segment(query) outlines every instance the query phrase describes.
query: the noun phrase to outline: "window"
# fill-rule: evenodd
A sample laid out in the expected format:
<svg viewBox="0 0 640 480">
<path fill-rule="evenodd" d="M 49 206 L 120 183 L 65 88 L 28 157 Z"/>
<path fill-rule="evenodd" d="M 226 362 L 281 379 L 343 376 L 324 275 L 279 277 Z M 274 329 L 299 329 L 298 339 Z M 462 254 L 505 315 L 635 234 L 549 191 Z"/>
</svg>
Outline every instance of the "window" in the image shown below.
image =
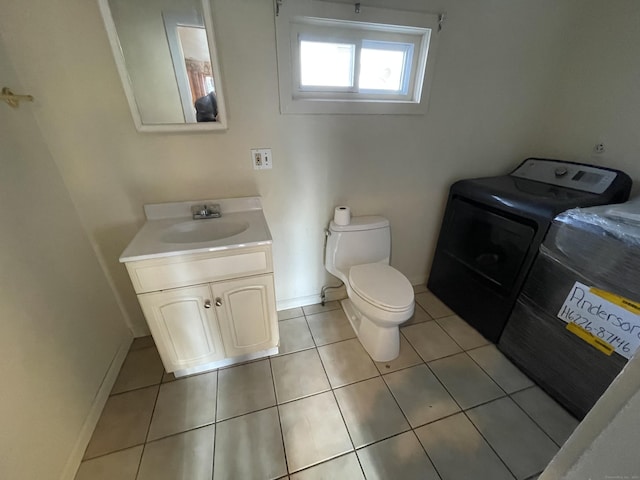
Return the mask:
<svg viewBox="0 0 640 480">
<path fill-rule="evenodd" d="M 430 82 L 432 75 L 435 44 L 435 27 L 439 21 L 436 15 L 402 12 L 362 6 L 360 13 L 354 13 L 354 5 L 309 0 L 301 2 L 284 1 L 276 21 L 281 112 L 288 113 L 425 113 Z"/>
</svg>

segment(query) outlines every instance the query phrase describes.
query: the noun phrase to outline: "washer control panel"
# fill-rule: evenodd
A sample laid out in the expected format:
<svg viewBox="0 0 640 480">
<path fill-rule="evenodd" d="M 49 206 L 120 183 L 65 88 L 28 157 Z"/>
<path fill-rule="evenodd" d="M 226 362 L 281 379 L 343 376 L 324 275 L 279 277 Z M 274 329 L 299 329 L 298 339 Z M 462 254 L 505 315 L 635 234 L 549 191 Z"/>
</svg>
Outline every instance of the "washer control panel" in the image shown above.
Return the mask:
<svg viewBox="0 0 640 480">
<path fill-rule="evenodd" d="M 569 163 L 555 160 L 535 159 L 529 159 L 524 162 L 515 170 L 510 175 L 526 179 L 597 194 L 600 194 L 606 191 L 616 178 L 618 174 L 614 171 L 608 170 L 594 166 Z"/>
</svg>

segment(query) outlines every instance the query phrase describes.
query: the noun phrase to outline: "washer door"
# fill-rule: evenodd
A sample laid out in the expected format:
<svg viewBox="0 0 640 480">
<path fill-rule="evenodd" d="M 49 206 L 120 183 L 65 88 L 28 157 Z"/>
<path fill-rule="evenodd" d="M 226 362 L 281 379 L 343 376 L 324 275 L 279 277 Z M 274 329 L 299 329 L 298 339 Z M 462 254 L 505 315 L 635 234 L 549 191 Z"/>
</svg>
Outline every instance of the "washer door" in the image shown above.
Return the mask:
<svg viewBox="0 0 640 480">
<path fill-rule="evenodd" d="M 454 198 L 452 204 L 452 215 L 446 230 L 445 253 L 451 256 L 502 289 L 509 291 L 514 285 L 536 232 L 534 226 L 512 219 L 458 198 Z"/>
</svg>

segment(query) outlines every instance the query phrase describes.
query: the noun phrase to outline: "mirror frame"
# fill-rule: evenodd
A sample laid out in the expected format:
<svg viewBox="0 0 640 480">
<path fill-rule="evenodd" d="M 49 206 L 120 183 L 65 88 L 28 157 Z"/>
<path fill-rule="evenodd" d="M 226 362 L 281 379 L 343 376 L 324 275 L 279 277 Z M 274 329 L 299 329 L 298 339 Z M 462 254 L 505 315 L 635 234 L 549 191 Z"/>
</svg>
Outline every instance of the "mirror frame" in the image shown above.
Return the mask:
<svg viewBox="0 0 640 480">
<path fill-rule="evenodd" d="M 109 0 L 98 0 L 99 7 L 109 40 L 116 65 L 125 93 L 136 128 L 140 132 L 189 132 L 227 130 L 227 114 L 222 85 L 222 79 L 219 58 L 215 43 L 215 34 L 213 24 L 213 11 L 211 5 L 211 0 L 200 0 L 207 37 L 209 52 L 216 90 L 216 96 L 219 120 L 215 122 L 209 122 L 174 124 L 143 124 L 136 100 L 132 83 L 128 73 L 123 52 L 109 5 Z"/>
</svg>

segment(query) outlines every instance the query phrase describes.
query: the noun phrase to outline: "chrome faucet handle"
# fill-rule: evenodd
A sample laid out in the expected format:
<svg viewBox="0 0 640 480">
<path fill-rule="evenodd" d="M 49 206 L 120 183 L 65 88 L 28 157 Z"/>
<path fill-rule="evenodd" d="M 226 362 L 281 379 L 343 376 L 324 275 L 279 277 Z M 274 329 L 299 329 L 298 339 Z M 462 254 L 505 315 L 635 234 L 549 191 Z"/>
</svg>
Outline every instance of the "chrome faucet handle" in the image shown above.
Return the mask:
<svg viewBox="0 0 640 480">
<path fill-rule="evenodd" d="M 207 218 L 209 212 L 206 205 L 192 205 L 191 207 L 191 211 L 193 219 L 196 219 Z"/>
<path fill-rule="evenodd" d="M 192 205 L 191 208 L 191 213 L 194 215 L 198 214 L 198 215 L 202 214 L 203 210 L 206 209 L 206 205 Z"/>
<path fill-rule="evenodd" d="M 191 205 L 191 211 L 193 219 L 217 218 L 221 217 L 220 206 L 219 204 L 213 204 L 209 206 L 205 205 Z"/>
</svg>

